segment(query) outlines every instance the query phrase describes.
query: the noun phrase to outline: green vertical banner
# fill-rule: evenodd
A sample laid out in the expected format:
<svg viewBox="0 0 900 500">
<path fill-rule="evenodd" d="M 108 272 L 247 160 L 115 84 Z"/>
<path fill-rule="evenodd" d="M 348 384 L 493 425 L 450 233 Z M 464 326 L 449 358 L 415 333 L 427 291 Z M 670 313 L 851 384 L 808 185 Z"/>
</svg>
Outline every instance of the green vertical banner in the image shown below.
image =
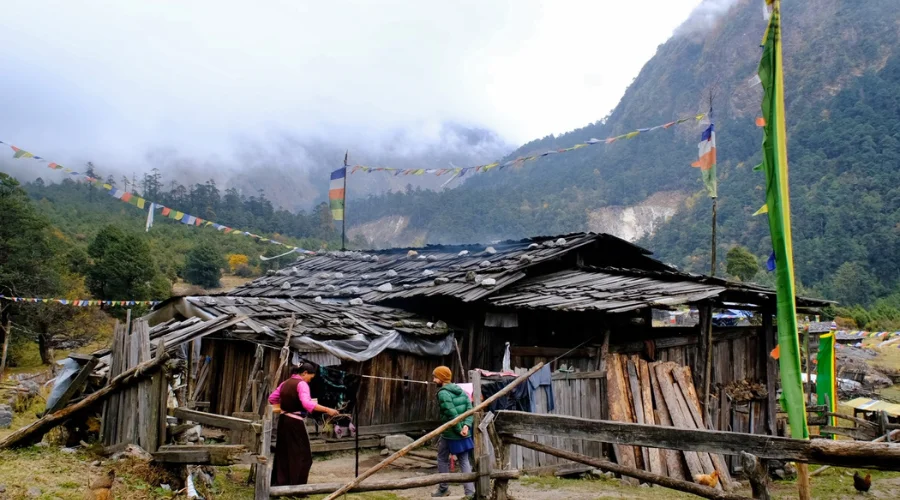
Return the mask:
<svg viewBox="0 0 900 500">
<path fill-rule="evenodd" d="M 835 335 L 834 331 L 820 336 L 819 343 L 819 348 L 817 356 L 817 376 L 816 381 L 817 405 L 827 405 L 829 412 L 834 413 L 837 411 L 837 387 L 836 366 Z M 828 426 L 835 426 L 835 417 L 828 417 Z"/>
<path fill-rule="evenodd" d="M 762 167 L 766 177 L 766 202 L 769 225 L 775 259 L 777 302 L 777 324 L 780 372 L 782 385 L 782 404 L 787 414 L 793 438 L 805 439 L 809 437 L 801 374 L 800 350 L 796 317 L 795 293 L 788 179 L 782 53 L 782 35 L 780 21 L 780 0 L 772 0 L 773 11 L 763 41 L 763 53 L 758 69 L 758 74 L 763 87 L 762 112 L 764 120 L 763 158 Z"/>
</svg>

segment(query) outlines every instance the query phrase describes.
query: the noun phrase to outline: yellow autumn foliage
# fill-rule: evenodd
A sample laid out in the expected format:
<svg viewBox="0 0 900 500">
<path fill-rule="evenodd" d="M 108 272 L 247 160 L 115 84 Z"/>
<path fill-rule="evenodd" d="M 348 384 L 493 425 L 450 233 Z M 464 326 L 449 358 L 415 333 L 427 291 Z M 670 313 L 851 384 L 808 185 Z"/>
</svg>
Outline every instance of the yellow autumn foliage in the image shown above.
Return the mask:
<svg viewBox="0 0 900 500">
<path fill-rule="evenodd" d="M 241 254 L 227 254 L 227 261 L 230 269 L 232 273 L 240 266 L 249 264 L 249 259 L 247 255 Z"/>
</svg>

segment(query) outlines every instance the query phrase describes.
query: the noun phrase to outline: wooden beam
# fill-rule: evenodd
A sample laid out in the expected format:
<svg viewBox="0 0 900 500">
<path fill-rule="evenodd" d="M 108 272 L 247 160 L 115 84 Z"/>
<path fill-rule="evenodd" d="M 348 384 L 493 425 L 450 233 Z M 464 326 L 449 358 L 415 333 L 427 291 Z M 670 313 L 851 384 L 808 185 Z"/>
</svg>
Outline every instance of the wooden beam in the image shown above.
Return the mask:
<svg viewBox="0 0 900 500">
<path fill-rule="evenodd" d="M 765 380 L 767 392 L 766 407 L 766 429 L 768 434 L 772 436 L 777 435 L 777 428 L 776 413 L 777 409 L 776 394 L 776 386 L 778 375 L 778 361 L 771 357 L 771 353 L 774 349 L 776 345 L 776 340 L 773 325 L 773 312 L 770 306 L 763 309 L 762 316 L 762 330 L 766 361 Z"/>
<path fill-rule="evenodd" d="M 258 432 L 262 429 L 259 424 L 252 421 L 243 419 L 182 408 L 174 408 L 171 412 L 173 416 L 183 420 L 187 420 L 214 427 L 232 430 L 243 431 L 251 431 Z"/>
<path fill-rule="evenodd" d="M 348 439 L 329 442 L 314 442 L 310 444 L 311 453 L 322 453 L 340 451 L 351 450 L 355 449 L 355 440 Z M 359 448 L 378 448 L 381 444 L 381 439 L 377 437 L 370 437 L 372 438 L 360 439 L 359 442 Z"/>
<path fill-rule="evenodd" d="M 105 400 L 110 395 L 129 387 L 150 376 L 161 368 L 168 358 L 168 354 L 164 353 L 151 361 L 139 365 L 113 378 L 108 385 L 93 393 L 78 402 L 51 414 L 47 415 L 27 426 L 19 429 L 6 437 L 0 444 L 0 449 L 16 447 L 27 445 L 41 438 L 45 432 L 60 424 L 79 412 Z"/>
<path fill-rule="evenodd" d="M 516 387 L 527 380 L 530 376 L 536 373 L 545 365 L 541 361 L 527 372 L 519 376 L 502 389 L 486 400 L 438 427 L 424 436 L 391 455 L 375 466 L 369 469 L 353 480 L 329 495 L 325 500 L 334 500 L 352 489 L 367 478 L 415 448 L 436 437 L 446 430 L 479 411 L 483 410 L 496 400 L 508 394 Z"/>
<path fill-rule="evenodd" d="M 496 415 L 494 425 L 501 434 L 543 435 L 573 439 L 582 439 L 626 445 L 649 446 L 689 451 L 738 455 L 743 451 L 753 454 L 762 459 L 773 459 L 848 467 L 865 468 L 884 470 L 900 470 L 900 445 L 895 444 L 825 440 L 801 440 L 779 437 L 697 429 L 685 429 L 549 415 L 510 411 L 498 411 Z"/>
<path fill-rule="evenodd" d="M 364 436 L 387 435 L 414 432 L 432 429 L 440 425 L 440 421 L 415 421 L 411 422 L 392 424 L 387 424 L 364 426 L 358 428 L 358 432 L 360 436 Z"/>
<path fill-rule="evenodd" d="M 547 454 L 593 466 L 599 469 L 629 476 L 650 483 L 712 499 L 737 500 L 746 500 L 746 497 L 729 493 L 686 481 L 679 480 L 634 468 L 623 466 L 612 462 L 558 449 L 512 436 L 503 435 L 503 439 L 517 445 Z"/>
<path fill-rule="evenodd" d="M 161 463 L 176 464 L 187 464 L 221 466 L 240 464 L 254 464 L 258 462 L 257 455 L 251 452 L 246 446 L 240 445 L 168 445 L 160 447 L 153 455 L 154 460 Z"/>
<path fill-rule="evenodd" d="M 359 492 L 407 489 L 425 487 L 443 483 L 462 483 L 473 482 L 478 478 L 478 473 L 443 473 L 402 479 L 374 481 L 365 481 L 353 487 L 349 492 L 355 493 Z M 284 486 L 272 486 L 269 493 L 272 497 L 326 494 L 340 488 L 343 483 L 316 483 L 312 484 Z M 519 479 L 521 474 L 517 469 L 507 471 L 496 471 L 490 474 L 490 479 L 506 480 Z"/>
</svg>

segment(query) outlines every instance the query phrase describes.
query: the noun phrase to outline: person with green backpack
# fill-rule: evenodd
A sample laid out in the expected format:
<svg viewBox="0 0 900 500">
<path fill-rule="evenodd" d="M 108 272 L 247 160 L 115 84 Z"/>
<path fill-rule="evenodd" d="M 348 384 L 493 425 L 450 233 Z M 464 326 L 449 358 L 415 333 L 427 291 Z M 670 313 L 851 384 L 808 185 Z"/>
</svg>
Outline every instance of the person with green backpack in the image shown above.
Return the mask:
<svg viewBox="0 0 900 500">
<path fill-rule="evenodd" d="M 438 472 L 443 473 L 450 473 L 450 454 L 456 455 L 461 472 L 466 473 L 472 472 L 472 465 L 471 454 L 474 449 L 473 426 L 474 417 L 470 415 L 441 434 L 438 446 Z M 437 394 L 440 420 L 444 423 L 449 422 L 472 408 L 472 403 L 467 393 L 458 385 L 451 383 L 452 373 L 448 367 L 440 366 L 433 371 L 434 381 L 440 388 Z M 448 484 L 442 482 L 431 497 L 445 497 L 450 495 Z M 473 482 L 463 484 L 466 499 L 474 499 L 475 490 Z"/>
</svg>

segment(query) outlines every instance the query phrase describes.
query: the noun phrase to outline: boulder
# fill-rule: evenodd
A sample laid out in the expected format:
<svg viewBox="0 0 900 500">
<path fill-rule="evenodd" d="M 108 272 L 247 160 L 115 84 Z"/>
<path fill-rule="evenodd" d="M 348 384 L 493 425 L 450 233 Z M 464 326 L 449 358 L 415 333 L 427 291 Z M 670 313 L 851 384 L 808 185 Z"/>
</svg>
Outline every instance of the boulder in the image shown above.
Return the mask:
<svg viewBox="0 0 900 500">
<path fill-rule="evenodd" d="M 408 445 L 414 442 L 414 440 L 408 436 L 400 434 L 394 435 L 387 436 L 383 439 L 384 443 L 383 445 L 388 449 L 392 451 L 398 451 Z"/>
<path fill-rule="evenodd" d="M 13 418 L 14 418 L 14 413 L 9 405 L 0 405 L 0 429 L 7 429 L 11 427 Z"/>
<path fill-rule="evenodd" d="M 132 458 L 143 461 L 153 461 L 153 456 L 138 445 L 132 444 L 128 444 L 124 450 L 116 453 L 111 456 L 111 459 L 116 460 L 120 460 L 126 458 Z"/>
</svg>

